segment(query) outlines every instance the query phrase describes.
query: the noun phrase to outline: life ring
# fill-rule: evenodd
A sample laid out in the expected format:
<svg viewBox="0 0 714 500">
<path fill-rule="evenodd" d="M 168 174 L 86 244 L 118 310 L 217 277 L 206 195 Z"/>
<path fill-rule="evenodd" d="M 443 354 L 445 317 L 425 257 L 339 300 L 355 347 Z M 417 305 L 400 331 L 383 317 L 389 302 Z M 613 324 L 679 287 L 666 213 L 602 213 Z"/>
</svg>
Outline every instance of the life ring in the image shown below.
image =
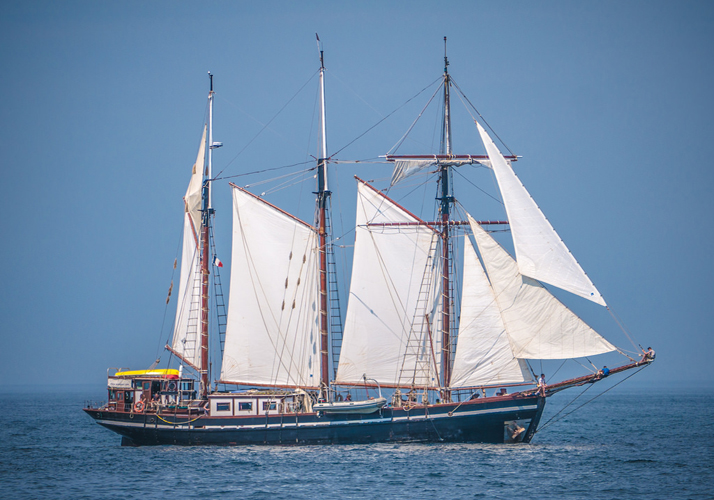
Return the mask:
<svg viewBox="0 0 714 500">
<path fill-rule="evenodd" d="M 175 392 L 177 385 L 176 387 L 176 382 L 173 381 L 168 384 L 168 390 L 173 392 L 174 390 Z"/>
<path fill-rule="evenodd" d="M 134 411 L 138 413 L 142 412 L 143 411 L 145 406 L 143 401 L 139 400 L 134 405 Z"/>
</svg>

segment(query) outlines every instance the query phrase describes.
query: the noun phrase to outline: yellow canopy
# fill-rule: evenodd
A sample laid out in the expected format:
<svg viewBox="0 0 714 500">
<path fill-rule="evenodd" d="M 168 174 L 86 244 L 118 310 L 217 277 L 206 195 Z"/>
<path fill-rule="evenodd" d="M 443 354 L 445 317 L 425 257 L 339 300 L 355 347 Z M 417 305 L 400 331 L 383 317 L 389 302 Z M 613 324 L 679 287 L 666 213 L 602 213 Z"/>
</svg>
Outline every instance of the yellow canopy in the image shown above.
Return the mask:
<svg viewBox="0 0 714 500">
<path fill-rule="evenodd" d="M 115 373 L 114 377 L 163 377 L 174 376 L 178 377 L 179 371 L 175 369 L 152 369 L 148 370 L 123 371 Z"/>
</svg>

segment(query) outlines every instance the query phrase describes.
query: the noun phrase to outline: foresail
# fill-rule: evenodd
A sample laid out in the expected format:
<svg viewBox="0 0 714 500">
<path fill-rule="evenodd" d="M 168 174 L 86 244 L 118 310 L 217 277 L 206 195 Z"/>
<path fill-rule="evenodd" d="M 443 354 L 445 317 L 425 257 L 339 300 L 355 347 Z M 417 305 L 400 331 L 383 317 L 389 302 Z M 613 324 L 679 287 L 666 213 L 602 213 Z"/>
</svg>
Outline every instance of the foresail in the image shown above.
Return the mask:
<svg viewBox="0 0 714 500">
<path fill-rule="evenodd" d="M 486 149 L 502 194 L 512 233 L 518 267 L 523 275 L 545 282 L 605 306 L 605 301 L 543 214 L 485 130 L 477 123 L 478 129 Z"/>
<path fill-rule="evenodd" d="M 527 359 L 567 359 L 595 355 L 613 351 L 616 348 L 596 332 L 546 290 L 541 283 L 521 274 L 515 261 L 495 240 L 472 219 L 469 221 L 489 278 L 503 319 L 514 356 Z"/>
<path fill-rule="evenodd" d="M 197 236 L 194 231 L 190 215 L 187 211 L 184 215 L 184 226 L 180 276 L 176 316 L 171 346 L 173 351 L 196 370 L 201 370 L 200 341 L 199 337 L 201 309 L 200 302 L 201 298 L 200 287 L 200 261 Z"/>
<path fill-rule="evenodd" d="M 465 235 L 463 282 L 459 334 L 452 372 L 452 387 L 470 387 L 531 382 L 532 378 L 525 362 L 514 357 L 493 291 L 469 238 Z"/>
<path fill-rule="evenodd" d="M 233 185 L 233 234 L 229 308 L 221 377 L 222 381 L 247 385 L 299 387 L 320 387 L 320 366 L 318 310 L 319 294 L 317 256 L 317 235 L 313 228 L 238 187 Z"/>
<path fill-rule="evenodd" d="M 337 376 L 337 383 L 361 383 L 364 375 L 384 385 L 417 386 L 438 386 L 438 367 L 441 356 L 436 318 L 440 318 L 440 267 L 438 235 L 433 228 L 421 224 L 420 220 L 366 184 L 360 182 L 358 186 L 357 214 L 354 257 L 350 292 L 343 340 Z M 394 226 L 395 223 L 410 223 L 411 225 Z"/>
</svg>

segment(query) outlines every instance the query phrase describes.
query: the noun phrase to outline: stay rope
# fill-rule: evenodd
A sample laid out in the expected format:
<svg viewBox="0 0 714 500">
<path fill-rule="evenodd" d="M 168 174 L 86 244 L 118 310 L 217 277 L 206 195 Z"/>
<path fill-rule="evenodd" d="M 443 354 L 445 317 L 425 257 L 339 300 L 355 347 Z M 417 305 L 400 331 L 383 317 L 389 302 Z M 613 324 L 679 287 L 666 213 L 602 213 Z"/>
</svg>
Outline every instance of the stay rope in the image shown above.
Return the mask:
<svg viewBox="0 0 714 500">
<path fill-rule="evenodd" d="M 555 423 L 563 419 L 596 399 L 638 373 L 650 364 L 643 365 L 640 369 L 626 377 L 611 387 L 602 392 L 566 414 L 556 420 L 554 419 L 575 402 L 579 398 L 593 386 L 592 384 L 584 390 L 575 398 L 550 419 L 539 429 L 535 432 L 539 432 L 548 427 L 551 423 Z"/>
</svg>

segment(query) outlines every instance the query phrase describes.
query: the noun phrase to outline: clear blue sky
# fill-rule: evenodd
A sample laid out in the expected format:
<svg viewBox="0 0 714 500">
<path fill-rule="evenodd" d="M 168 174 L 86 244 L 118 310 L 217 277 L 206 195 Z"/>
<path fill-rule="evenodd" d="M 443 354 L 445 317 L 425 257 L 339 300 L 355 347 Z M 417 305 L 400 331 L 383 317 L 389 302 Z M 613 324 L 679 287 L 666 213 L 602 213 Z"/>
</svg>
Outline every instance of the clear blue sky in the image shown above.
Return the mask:
<svg viewBox="0 0 714 500">
<path fill-rule="evenodd" d="M 5 1 L 0 19 L 1 180 L 7 214 L 1 218 L 3 275 L 0 291 L 0 383 L 102 383 L 107 366 L 147 367 L 163 344 L 174 311 L 171 305 L 163 329 L 165 297 L 180 236 L 182 200 L 204 121 L 208 69 L 216 75 L 216 139 L 227 144 L 216 156 L 216 168 L 229 175 L 305 161 L 314 153 L 314 80 L 258 140 L 242 149 L 319 68 L 314 33 L 319 32 L 326 54 L 330 152 L 338 150 L 435 79 L 443 69 L 443 36 L 448 36 L 452 76 L 506 143 L 523 158 L 516 171 L 636 341 L 656 347 L 659 361 L 640 378 L 647 383 L 712 384 L 714 245 L 714 99 L 714 3 L 702 1 L 504 2 L 468 1 L 263 2 Z M 384 124 L 338 155 L 342 159 L 372 158 L 385 153 L 402 136 L 415 113 Z M 217 222 L 227 228 L 217 235 L 226 257 L 230 215 L 227 180 L 216 186 Z M 340 184 L 348 184 L 353 173 L 369 179 L 383 166 L 340 166 Z M 601 331 L 618 345 L 629 346 L 615 325 L 594 320 Z M 455 135 L 456 149 L 471 153 L 475 129 Z M 349 196 L 344 202 L 345 218 L 353 209 Z"/>
</svg>

